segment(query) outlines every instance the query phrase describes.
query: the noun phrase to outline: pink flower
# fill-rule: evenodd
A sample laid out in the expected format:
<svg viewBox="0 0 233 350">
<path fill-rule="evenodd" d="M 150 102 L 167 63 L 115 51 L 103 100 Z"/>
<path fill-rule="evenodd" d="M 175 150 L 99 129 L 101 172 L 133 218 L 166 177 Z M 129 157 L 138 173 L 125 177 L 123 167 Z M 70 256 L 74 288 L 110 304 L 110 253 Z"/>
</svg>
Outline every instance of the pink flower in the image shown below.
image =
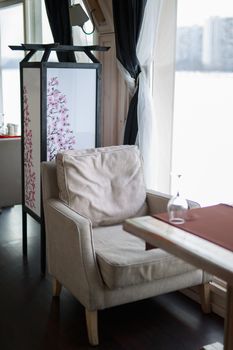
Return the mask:
<svg viewBox="0 0 233 350">
<path fill-rule="evenodd" d="M 25 86 L 23 87 L 24 99 L 24 134 L 25 138 L 24 149 L 24 155 L 25 177 L 25 201 L 26 205 L 33 209 L 35 208 L 35 187 L 36 175 L 34 169 L 32 151 L 33 151 L 32 136 L 32 131 L 30 128 L 30 123 L 31 121 L 29 117 L 29 103 L 27 95 L 27 90 Z"/>
<path fill-rule="evenodd" d="M 48 102 L 47 108 L 49 112 L 49 115 L 47 119 L 47 134 L 48 132 L 47 145 L 48 159 L 52 160 L 57 152 L 61 149 L 71 149 L 76 142 L 75 138 L 72 131 L 69 127 L 70 125 L 68 121 L 69 119 L 68 109 L 66 106 L 67 100 L 65 95 L 61 93 L 58 87 L 59 83 L 57 77 L 53 77 L 55 78 L 51 78 L 48 84 L 47 96 Z M 52 84 L 52 89 L 50 88 Z"/>
</svg>

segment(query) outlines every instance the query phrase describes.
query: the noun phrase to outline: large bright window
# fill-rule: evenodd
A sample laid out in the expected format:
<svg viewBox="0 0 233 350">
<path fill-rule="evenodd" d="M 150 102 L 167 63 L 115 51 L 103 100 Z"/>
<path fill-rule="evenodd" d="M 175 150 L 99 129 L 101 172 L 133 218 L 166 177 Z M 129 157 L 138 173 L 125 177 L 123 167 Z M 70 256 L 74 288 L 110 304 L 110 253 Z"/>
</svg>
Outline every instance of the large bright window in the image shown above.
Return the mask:
<svg viewBox="0 0 233 350">
<path fill-rule="evenodd" d="M 209 205 L 221 202 L 233 202 L 233 159 L 232 155 L 233 147 L 233 16 L 233 2 L 228 0 L 178 0 L 177 23 L 176 58 L 173 135 L 172 158 L 172 172 L 183 174 L 183 184 L 182 189 L 185 196 L 197 201 L 203 205 Z"/>
<path fill-rule="evenodd" d="M 13 51 L 7 46 L 12 45 L 19 45 L 24 42 L 23 6 L 23 2 L 18 4 L 4 7 L 0 7 L 0 86 L 0 111 L 1 115 L 4 114 L 4 119 L 5 125 L 8 123 L 14 123 L 20 126 L 20 116 L 21 112 L 20 105 L 20 89 L 19 66 L 19 62 L 24 58 L 24 53 L 20 51 Z"/>
</svg>

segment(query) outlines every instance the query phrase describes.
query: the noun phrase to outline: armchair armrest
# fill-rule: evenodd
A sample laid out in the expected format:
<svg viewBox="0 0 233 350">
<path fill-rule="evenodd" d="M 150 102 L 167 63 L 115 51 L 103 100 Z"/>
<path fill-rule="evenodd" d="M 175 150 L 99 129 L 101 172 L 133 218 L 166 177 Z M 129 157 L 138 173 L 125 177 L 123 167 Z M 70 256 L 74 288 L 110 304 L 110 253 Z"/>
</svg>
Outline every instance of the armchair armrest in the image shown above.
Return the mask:
<svg viewBox="0 0 233 350">
<path fill-rule="evenodd" d="M 150 190 L 148 191 L 147 192 L 147 198 L 146 198 L 149 210 L 149 214 L 156 214 L 164 212 L 166 212 L 167 208 L 167 204 L 169 200 L 171 197 L 171 195 L 166 194 L 159 192 Z M 189 200 L 187 200 L 189 208 L 190 209 L 200 207 L 199 203 Z"/>
<path fill-rule="evenodd" d="M 92 233 L 92 226 L 90 220 L 74 211 L 57 199 L 49 199 L 45 204 L 46 241 L 47 245 L 48 261 L 48 265 L 49 273 L 53 276 L 73 294 L 86 308 L 91 309 L 101 295 L 98 291 L 101 287 L 102 281 L 97 264 L 93 242 Z"/>
</svg>

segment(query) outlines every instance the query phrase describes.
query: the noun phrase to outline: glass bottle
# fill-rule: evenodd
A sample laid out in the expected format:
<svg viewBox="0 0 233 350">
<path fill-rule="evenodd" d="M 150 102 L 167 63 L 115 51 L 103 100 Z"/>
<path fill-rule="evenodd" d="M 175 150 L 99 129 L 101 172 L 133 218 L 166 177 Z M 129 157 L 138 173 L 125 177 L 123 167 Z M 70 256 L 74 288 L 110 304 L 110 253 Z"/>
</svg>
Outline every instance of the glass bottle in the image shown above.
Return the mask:
<svg viewBox="0 0 233 350">
<path fill-rule="evenodd" d="M 181 174 L 180 176 L 180 173 L 177 177 L 178 182 L 176 195 L 172 196 L 167 205 L 167 209 L 169 220 L 172 223 L 177 224 L 181 224 L 185 222 L 187 215 L 188 205 L 187 200 L 180 195 L 180 188 L 179 190 Z"/>
</svg>

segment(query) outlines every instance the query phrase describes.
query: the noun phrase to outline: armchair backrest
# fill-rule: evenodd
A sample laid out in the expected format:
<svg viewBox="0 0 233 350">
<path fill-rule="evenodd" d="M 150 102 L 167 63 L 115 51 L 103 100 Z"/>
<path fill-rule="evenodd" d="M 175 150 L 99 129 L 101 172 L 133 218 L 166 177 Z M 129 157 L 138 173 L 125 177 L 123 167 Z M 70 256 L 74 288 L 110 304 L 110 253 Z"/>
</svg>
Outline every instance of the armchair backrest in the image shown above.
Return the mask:
<svg viewBox="0 0 233 350">
<path fill-rule="evenodd" d="M 146 197 L 146 190 L 143 177 L 142 163 L 138 148 L 135 146 L 114 146 L 83 150 L 65 151 L 57 154 L 57 175 L 60 199 L 77 212 L 89 218 L 92 222 L 93 226 L 118 224 L 127 218 L 135 216 L 143 215 L 147 212 Z"/>
</svg>

